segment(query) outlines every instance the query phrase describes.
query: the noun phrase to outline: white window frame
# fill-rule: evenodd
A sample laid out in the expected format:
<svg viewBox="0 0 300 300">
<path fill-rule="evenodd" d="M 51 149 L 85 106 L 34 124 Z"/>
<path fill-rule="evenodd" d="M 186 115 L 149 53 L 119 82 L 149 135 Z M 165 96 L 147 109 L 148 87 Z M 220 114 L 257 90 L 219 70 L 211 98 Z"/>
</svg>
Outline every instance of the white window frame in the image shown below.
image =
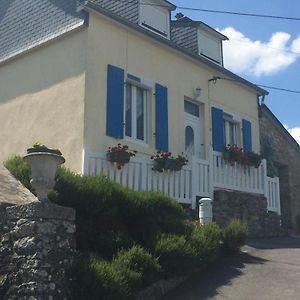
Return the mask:
<svg viewBox="0 0 300 300">
<path fill-rule="evenodd" d="M 144 145 L 148 145 L 149 137 L 149 96 L 150 94 L 149 87 L 138 83 L 132 80 L 127 80 L 125 85 L 124 102 L 124 135 L 125 139 L 130 141 L 136 143 Z M 137 88 L 143 89 L 144 109 L 144 139 L 142 140 L 137 138 L 137 109 L 136 111 L 137 103 Z M 132 95 L 131 102 L 131 136 L 126 136 L 126 104 L 127 90 L 129 83 L 131 86 L 131 97 Z"/>
<path fill-rule="evenodd" d="M 241 146 L 241 119 L 228 113 L 223 113 L 224 135 L 224 140 L 226 147 L 229 143 L 230 145 L 234 144 L 238 146 Z M 231 124 L 233 127 L 233 140 L 232 142 L 230 141 L 231 137 Z"/>
<path fill-rule="evenodd" d="M 155 0 L 143 0 L 141 2 L 150 4 L 148 5 L 150 6 L 139 4 L 139 25 L 142 27 L 167 39 L 170 39 L 170 12 L 168 8 L 164 8 L 162 4 L 157 4 Z M 147 7 L 150 7 L 158 12 L 165 14 L 166 19 L 163 21 L 166 21 L 166 25 L 165 32 L 162 31 L 157 28 L 156 28 L 150 24 L 144 24 L 144 20 L 143 16 L 145 16 L 147 11 Z"/>
<path fill-rule="evenodd" d="M 198 43 L 199 55 L 203 56 L 204 57 L 217 64 L 222 65 L 222 42 L 221 40 L 216 38 L 210 34 L 199 28 L 197 33 L 198 37 Z M 218 57 L 213 57 L 210 49 L 207 48 L 207 42 L 209 42 L 211 46 L 215 48 L 214 51 L 216 51 Z"/>
</svg>

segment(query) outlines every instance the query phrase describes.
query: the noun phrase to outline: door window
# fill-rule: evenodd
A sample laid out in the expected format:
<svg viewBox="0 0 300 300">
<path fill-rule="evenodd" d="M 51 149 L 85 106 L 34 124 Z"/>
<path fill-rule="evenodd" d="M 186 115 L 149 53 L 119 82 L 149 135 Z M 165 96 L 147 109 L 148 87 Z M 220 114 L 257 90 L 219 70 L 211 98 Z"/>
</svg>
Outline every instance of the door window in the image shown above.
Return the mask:
<svg viewBox="0 0 300 300">
<path fill-rule="evenodd" d="M 194 131 L 191 126 L 186 126 L 185 131 L 185 150 L 187 155 L 193 155 L 195 151 Z"/>
</svg>

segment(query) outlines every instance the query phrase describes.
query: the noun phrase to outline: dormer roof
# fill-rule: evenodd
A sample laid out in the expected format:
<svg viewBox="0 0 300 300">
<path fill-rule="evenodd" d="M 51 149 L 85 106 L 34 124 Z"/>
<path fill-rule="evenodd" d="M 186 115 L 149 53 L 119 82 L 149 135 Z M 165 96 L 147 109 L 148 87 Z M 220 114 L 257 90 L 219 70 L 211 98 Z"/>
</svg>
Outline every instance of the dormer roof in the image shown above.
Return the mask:
<svg viewBox="0 0 300 300">
<path fill-rule="evenodd" d="M 228 37 L 219 32 L 205 23 L 201 21 L 195 21 L 185 16 L 177 20 L 172 20 L 171 22 L 171 26 L 174 27 L 194 27 L 204 29 L 202 30 L 206 31 L 217 38 L 221 40 L 228 40 Z"/>
</svg>

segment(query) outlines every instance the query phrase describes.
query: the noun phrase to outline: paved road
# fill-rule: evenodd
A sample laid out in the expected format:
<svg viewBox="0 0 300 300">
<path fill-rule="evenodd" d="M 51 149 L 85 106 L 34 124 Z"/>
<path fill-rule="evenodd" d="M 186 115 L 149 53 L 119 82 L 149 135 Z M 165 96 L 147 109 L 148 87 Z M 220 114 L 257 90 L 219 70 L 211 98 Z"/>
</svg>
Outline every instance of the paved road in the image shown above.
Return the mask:
<svg viewBox="0 0 300 300">
<path fill-rule="evenodd" d="M 172 292 L 162 300 L 192 300 L 209 299 L 218 300 L 222 299 L 239 300 L 254 300 L 258 299 L 267 300 L 273 300 L 277 299 L 284 300 L 300 300 L 300 238 L 278 238 L 274 239 L 257 240 L 249 242 L 247 246 L 243 248 L 243 253 L 238 259 L 232 260 L 225 260 L 220 267 L 215 266 L 195 276 Z"/>
</svg>

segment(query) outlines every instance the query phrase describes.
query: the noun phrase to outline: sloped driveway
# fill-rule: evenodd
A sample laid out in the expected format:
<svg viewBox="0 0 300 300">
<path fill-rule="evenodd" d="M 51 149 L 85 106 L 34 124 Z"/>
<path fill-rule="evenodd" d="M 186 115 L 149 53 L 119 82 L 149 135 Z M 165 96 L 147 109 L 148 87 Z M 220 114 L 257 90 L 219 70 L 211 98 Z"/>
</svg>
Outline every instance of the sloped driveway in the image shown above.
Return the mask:
<svg viewBox="0 0 300 300">
<path fill-rule="evenodd" d="M 164 300 L 189 300 L 212 299 L 217 300 L 221 299 L 240 300 L 272 300 L 276 299 L 293 300 L 300 299 L 300 238 L 278 238 L 274 239 L 263 239 L 250 241 L 247 246 L 243 247 L 243 252 L 238 259 L 227 259 L 207 270 L 195 276 L 162 299 Z"/>
</svg>

